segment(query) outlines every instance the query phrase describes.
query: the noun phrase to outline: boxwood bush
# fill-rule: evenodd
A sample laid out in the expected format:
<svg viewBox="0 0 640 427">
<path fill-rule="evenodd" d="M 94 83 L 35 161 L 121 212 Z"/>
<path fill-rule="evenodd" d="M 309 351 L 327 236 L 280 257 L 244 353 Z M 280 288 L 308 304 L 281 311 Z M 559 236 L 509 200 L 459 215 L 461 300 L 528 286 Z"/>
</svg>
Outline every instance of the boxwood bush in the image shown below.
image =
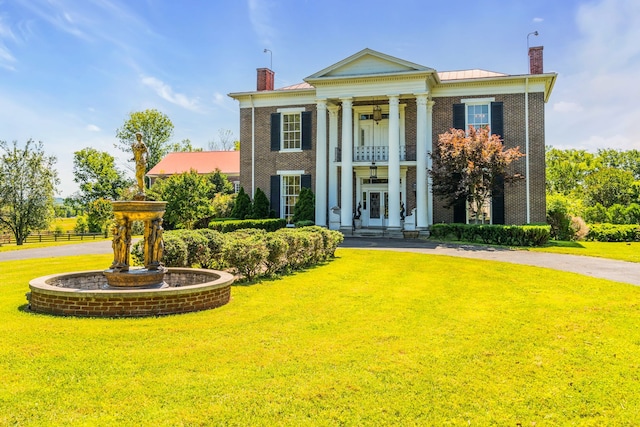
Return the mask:
<svg viewBox="0 0 640 427">
<path fill-rule="evenodd" d="M 215 230 L 224 233 L 232 232 L 236 230 L 245 229 L 260 229 L 271 232 L 286 227 L 286 219 L 250 219 L 248 220 L 215 221 L 209 222 L 209 229 Z"/>
<path fill-rule="evenodd" d="M 334 257 L 336 249 L 344 239 L 342 233 L 317 226 L 299 228 L 282 228 L 272 232 L 254 228 L 240 229 L 226 233 L 208 229 L 200 230 L 173 230 L 164 233 L 165 250 L 162 264 L 168 267 L 196 267 L 226 269 L 241 275 L 247 280 L 252 280 L 259 276 L 283 273 L 309 267 Z M 141 240 L 132 247 L 132 258 L 140 265 L 143 260 L 142 249 L 143 241 Z"/>
<path fill-rule="evenodd" d="M 550 226 L 546 225 L 526 225 L 522 226 L 492 225 L 468 224 L 435 224 L 430 227 L 431 237 L 437 239 L 454 239 L 460 241 L 474 242 L 488 244 L 515 246 L 541 246 L 547 243 L 550 238 Z"/>
</svg>

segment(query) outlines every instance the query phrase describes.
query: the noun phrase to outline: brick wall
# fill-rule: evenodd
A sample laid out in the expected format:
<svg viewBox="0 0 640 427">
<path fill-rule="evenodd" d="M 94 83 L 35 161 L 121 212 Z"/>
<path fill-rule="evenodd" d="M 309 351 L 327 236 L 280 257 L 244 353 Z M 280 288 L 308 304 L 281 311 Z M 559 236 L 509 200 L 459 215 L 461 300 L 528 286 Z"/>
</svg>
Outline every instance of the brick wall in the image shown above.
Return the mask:
<svg viewBox="0 0 640 427">
<path fill-rule="evenodd" d="M 229 273 L 194 269 L 170 269 L 165 278 L 169 286 L 161 289 L 105 289 L 106 280 L 101 271 L 80 272 L 49 276 L 33 279 L 30 284 L 31 291 L 28 296 L 30 310 L 34 312 L 58 315 L 86 317 L 137 317 L 176 314 L 215 308 L 229 303 L 233 278 Z"/>
<path fill-rule="evenodd" d="M 289 107 L 304 107 L 306 111 L 312 111 L 312 149 L 299 152 L 286 152 L 270 151 L 270 122 L 271 114 L 277 112 L 278 107 L 269 107 L 255 108 L 255 150 L 256 166 L 255 185 L 262 190 L 270 198 L 270 176 L 275 174 L 277 170 L 304 170 L 306 174 L 312 174 L 312 190 L 315 194 L 315 183 L 316 113 L 315 104 L 310 105 L 288 106 Z M 252 148 L 251 141 L 251 108 L 245 108 L 240 110 L 240 136 L 241 140 L 240 167 L 240 184 L 251 197 L 254 191 L 251 185 L 252 172 L 251 167 L 251 152 Z"/>
<path fill-rule="evenodd" d="M 544 103 L 542 93 L 530 93 L 529 98 L 529 131 L 530 151 L 529 155 L 530 169 L 530 187 L 531 223 L 546 222 L 545 187 Z M 519 146 L 521 151 L 525 152 L 526 141 L 525 128 L 524 94 L 508 94 L 504 95 L 495 95 L 495 101 L 504 103 L 504 133 L 503 138 L 505 147 L 509 148 Z M 505 185 L 505 224 L 526 224 L 526 185 L 524 180 L 515 183 Z M 433 110 L 433 144 L 437 144 L 439 134 L 447 132 L 452 127 L 452 112 L 453 104 L 459 103 L 462 98 L 468 99 L 472 97 L 451 97 L 435 98 L 435 104 Z M 453 210 L 445 208 L 443 201 L 435 199 L 434 204 L 434 223 L 453 221 Z M 511 171 L 526 175 L 526 164 L 524 157 L 512 164 Z"/>
</svg>

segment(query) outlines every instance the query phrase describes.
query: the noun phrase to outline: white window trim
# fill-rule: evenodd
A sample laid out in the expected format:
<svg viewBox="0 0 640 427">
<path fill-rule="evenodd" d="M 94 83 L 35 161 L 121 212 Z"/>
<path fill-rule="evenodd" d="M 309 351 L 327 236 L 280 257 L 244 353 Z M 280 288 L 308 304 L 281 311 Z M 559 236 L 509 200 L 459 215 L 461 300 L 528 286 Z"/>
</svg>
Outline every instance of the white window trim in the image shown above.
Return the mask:
<svg viewBox="0 0 640 427">
<path fill-rule="evenodd" d="M 465 106 L 465 132 L 468 132 L 469 126 L 468 118 L 467 107 L 473 105 L 488 105 L 487 112 L 488 124 L 490 131 L 491 135 L 491 103 L 495 102 L 495 98 L 491 98 L 480 98 L 462 99 L 461 101 Z"/>
<path fill-rule="evenodd" d="M 302 182 L 301 182 L 304 171 L 277 171 L 277 175 L 279 175 L 281 179 L 280 180 L 280 217 L 286 219 L 287 219 L 285 212 L 285 199 L 286 195 L 284 193 L 284 177 L 298 177 L 300 185 L 300 192 L 302 188 Z"/>
<path fill-rule="evenodd" d="M 284 153 L 298 152 L 302 152 L 302 118 L 301 113 L 306 111 L 306 107 L 290 107 L 288 108 L 278 108 L 276 113 L 280 113 L 281 118 L 280 121 L 280 148 L 279 152 Z M 284 138 L 284 129 L 283 122 L 284 124 L 283 115 L 288 115 L 289 114 L 300 114 L 300 148 L 283 148 Z"/>
<path fill-rule="evenodd" d="M 305 175 L 305 171 L 303 170 L 277 170 L 276 173 L 276 175 L 281 175 L 279 176 L 286 175 Z"/>
</svg>

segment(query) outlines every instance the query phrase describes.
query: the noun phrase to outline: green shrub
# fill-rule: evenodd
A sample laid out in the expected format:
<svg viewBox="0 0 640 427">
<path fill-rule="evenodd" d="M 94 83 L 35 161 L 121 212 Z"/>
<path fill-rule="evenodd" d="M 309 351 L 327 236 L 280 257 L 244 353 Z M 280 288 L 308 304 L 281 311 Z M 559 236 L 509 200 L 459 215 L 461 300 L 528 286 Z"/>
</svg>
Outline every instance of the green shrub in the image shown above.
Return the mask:
<svg viewBox="0 0 640 427">
<path fill-rule="evenodd" d="M 252 228 L 265 230 L 269 232 L 278 230 L 278 229 L 286 227 L 286 219 L 261 219 L 257 220 L 253 219 L 247 220 L 214 221 L 209 222 L 209 228 L 224 233 L 232 232 L 236 230 Z"/>
<path fill-rule="evenodd" d="M 310 188 L 303 187 L 305 188 L 301 188 L 298 198 L 294 207 L 294 213 L 291 222 L 295 224 L 296 223 L 302 221 L 310 221 L 315 222 L 315 197 L 313 193 Z"/>
<path fill-rule="evenodd" d="M 314 226 L 315 224 L 315 222 L 310 220 L 302 220 L 294 223 L 295 227 L 298 228 Z"/>
<path fill-rule="evenodd" d="M 253 202 L 251 206 L 251 218 L 256 219 L 264 219 L 269 218 L 270 214 L 270 204 L 269 200 L 264 192 L 259 188 L 257 188 L 255 193 Z"/>
<path fill-rule="evenodd" d="M 168 267 L 183 267 L 187 266 L 187 247 L 184 241 L 173 233 L 176 233 L 171 231 L 163 233 L 163 239 L 164 247 L 163 256 L 161 260 L 162 264 Z M 143 265 L 144 261 L 143 249 L 144 241 L 145 240 L 141 239 L 132 246 L 131 251 L 131 256 L 133 265 Z"/>
<path fill-rule="evenodd" d="M 210 258 L 210 253 L 208 245 L 208 239 L 196 230 L 174 230 L 172 235 L 182 239 L 186 246 L 187 250 L 187 257 L 186 264 L 189 268 L 195 266 L 200 267 L 207 265 Z"/>
<path fill-rule="evenodd" d="M 571 217 L 569 213 L 569 207 L 566 198 L 559 196 L 547 196 L 547 212 L 546 216 L 547 222 L 550 226 L 550 230 L 551 238 L 558 240 L 572 240 L 573 234 L 570 226 L 571 224 Z"/>
<path fill-rule="evenodd" d="M 229 194 L 217 193 L 214 197 L 211 203 L 212 210 L 212 214 L 213 218 L 230 218 L 235 204 L 236 194 Z"/>
<path fill-rule="evenodd" d="M 223 234 L 217 231 L 208 229 L 199 229 L 195 231 L 200 234 L 207 240 L 207 244 L 209 251 L 209 258 L 206 260 L 202 260 L 201 265 L 203 268 L 220 269 L 224 269 L 224 262 L 222 254 L 225 239 Z"/>
<path fill-rule="evenodd" d="M 249 195 L 245 191 L 243 187 L 241 187 L 235 199 L 235 203 L 231 215 L 233 218 L 237 218 L 241 220 L 247 218 L 251 213 L 251 201 Z"/>
<path fill-rule="evenodd" d="M 635 242 L 640 241 L 640 225 L 634 224 L 623 225 L 619 224 L 602 223 L 600 224 L 591 224 L 589 227 L 589 231 L 586 237 L 587 240 L 605 242 Z"/>
<path fill-rule="evenodd" d="M 265 243 L 268 253 L 266 260 L 265 259 L 266 274 L 274 274 L 283 271 L 287 264 L 288 243 L 279 233 L 268 233 L 265 237 Z"/>
<path fill-rule="evenodd" d="M 225 234 L 225 243 L 223 247 L 223 256 L 225 263 L 237 273 L 242 274 L 246 280 L 251 281 L 262 269 L 266 261 L 269 254 L 265 241 L 258 233 L 247 233 L 245 229 Z M 254 232 L 260 230 L 250 230 Z"/>
<path fill-rule="evenodd" d="M 501 225 L 462 224 L 435 224 L 430 227 L 431 237 L 435 239 L 442 239 L 444 240 L 453 238 L 460 241 L 475 242 L 487 244 L 491 244 L 513 246 L 540 246 L 545 244 L 549 241 L 550 235 L 550 226 L 544 225 L 509 226 Z"/>
</svg>

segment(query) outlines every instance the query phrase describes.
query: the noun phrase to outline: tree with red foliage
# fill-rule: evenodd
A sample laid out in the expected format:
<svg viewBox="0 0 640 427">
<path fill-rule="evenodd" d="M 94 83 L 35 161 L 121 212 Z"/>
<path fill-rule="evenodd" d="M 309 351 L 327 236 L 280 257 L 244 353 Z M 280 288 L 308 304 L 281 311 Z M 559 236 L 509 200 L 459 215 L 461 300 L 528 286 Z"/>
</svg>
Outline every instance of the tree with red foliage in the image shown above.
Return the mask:
<svg viewBox="0 0 640 427">
<path fill-rule="evenodd" d="M 491 135 L 488 126 L 477 129 L 470 125 L 468 133 L 459 129 L 453 129 L 439 136 L 438 144 L 431 156 L 432 160 L 432 167 L 429 171 L 432 181 L 432 190 L 434 195 L 442 197 L 449 208 L 461 200 L 469 202 L 476 213 L 482 212 L 482 206 L 498 189 L 498 181 L 503 178 L 505 182 L 511 182 L 524 178 L 521 174 L 508 173 L 508 166 L 514 161 L 525 155 L 519 151 L 519 147 L 505 149 L 499 135 Z M 479 220 L 476 214 L 476 222 Z"/>
</svg>

